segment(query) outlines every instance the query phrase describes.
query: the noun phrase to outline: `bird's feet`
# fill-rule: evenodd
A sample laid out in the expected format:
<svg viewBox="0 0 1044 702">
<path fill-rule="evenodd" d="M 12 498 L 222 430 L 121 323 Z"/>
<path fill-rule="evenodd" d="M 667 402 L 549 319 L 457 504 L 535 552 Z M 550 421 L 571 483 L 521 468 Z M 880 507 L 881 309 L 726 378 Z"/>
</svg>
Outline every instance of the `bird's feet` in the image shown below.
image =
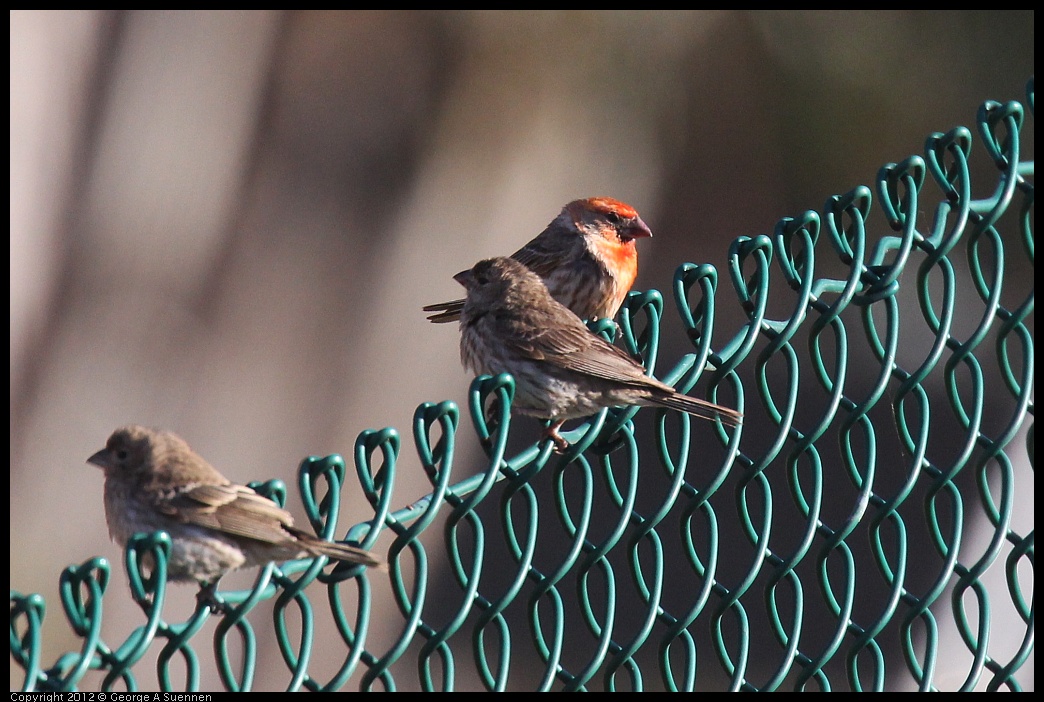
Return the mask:
<svg viewBox="0 0 1044 702">
<path fill-rule="evenodd" d="M 217 581 L 203 585 L 196 596 L 197 603 L 197 607 L 205 607 L 209 608 L 212 614 L 227 614 L 231 612 L 231 606 L 220 597 L 217 592 Z"/>
<path fill-rule="evenodd" d="M 559 454 L 564 454 L 571 445 L 559 434 L 559 430 L 564 423 L 564 420 L 552 423 L 544 432 L 544 438 L 550 439 L 555 445 L 555 452 Z"/>
</svg>

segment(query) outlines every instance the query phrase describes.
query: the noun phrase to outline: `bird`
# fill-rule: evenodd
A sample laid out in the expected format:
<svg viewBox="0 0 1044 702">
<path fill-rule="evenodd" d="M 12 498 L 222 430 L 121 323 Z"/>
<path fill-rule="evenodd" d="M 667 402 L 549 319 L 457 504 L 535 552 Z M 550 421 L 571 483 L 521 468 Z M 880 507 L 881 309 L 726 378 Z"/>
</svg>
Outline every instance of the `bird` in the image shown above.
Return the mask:
<svg viewBox="0 0 1044 702">
<path fill-rule="evenodd" d="M 608 197 L 593 197 L 569 202 L 543 231 L 511 256 L 541 277 L 553 297 L 582 319 L 614 318 L 637 276 L 637 252 L 635 240 L 652 236 L 652 232 L 632 206 Z M 434 323 L 445 323 L 459 320 L 464 299 L 424 306 L 423 311 L 434 313 L 427 318 Z"/>
<path fill-rule="evenodd" d="M 114 430 L 104 447 L 86 460 L 104 471 L 104 502 L 107 525 L 112 539 L 123 547 L 135 533 L 163 530 L 170 534 L 172 546 L 167 565 L 169 582 L 197 582 L 201 587 L 200 600 L 214 606 L 217 580 L 233 569 L 263 565 L 268 562 L 322 556 L 348 563 L 386 569 L 384 562 L 375 554 L 344 543 L 325 541 L 295 527 L 292 515 L 273 501 L 247 486 L 231 482 L 172 432 L 132 424 Z"/>
<path fill-rule="evenodd" d="M 672 387 L 647 375 L 642 365 L 589 329 L 578 316 L 554 299 L 539 276 L 513 258 L 499 257 L 483 260 L 453 276 L 467 291 L 459 319 L 461 364 L 476 375 L 510 373 L 515 380 L 514 410 L 551 421 L 545 434 L 561 453 L 570 445 L 557 431 L 566 420 L 588 416 L 606 407 L 630 405 L 657 406 L 678 410 L 706 419 L 720 418 L 726 425 L 739 425 L 743 416 L 735 410 L 676 392 Z"/>
</svg>

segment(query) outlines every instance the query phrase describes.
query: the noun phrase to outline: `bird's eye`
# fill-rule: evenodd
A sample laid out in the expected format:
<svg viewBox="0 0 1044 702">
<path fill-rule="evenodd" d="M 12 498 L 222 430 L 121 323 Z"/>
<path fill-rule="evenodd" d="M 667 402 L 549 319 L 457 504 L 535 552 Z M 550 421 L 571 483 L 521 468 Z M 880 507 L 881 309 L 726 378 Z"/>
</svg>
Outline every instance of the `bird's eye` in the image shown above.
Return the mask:
<svg viewBox="0 0 1044 702">
<path fill-rule="evenodd" d="M 617 212 L 610 211 L 605 214 L 607 220 L 616 225 L 621 224 L 622 220 L 621 216 Z"/>
<path fill-rule="evenodd" d="M 488 284 L 489 280 L 484 276 L 480 275 L 476 277 L 476 282 L 481 286 Z"/>
<path fill-rule="evenodd" d="M 123 461 L 127 459 L 128 455 L 128 451 L 124 449 L 116 450 L 116 456 L 118 460 Z"/>
</svg>

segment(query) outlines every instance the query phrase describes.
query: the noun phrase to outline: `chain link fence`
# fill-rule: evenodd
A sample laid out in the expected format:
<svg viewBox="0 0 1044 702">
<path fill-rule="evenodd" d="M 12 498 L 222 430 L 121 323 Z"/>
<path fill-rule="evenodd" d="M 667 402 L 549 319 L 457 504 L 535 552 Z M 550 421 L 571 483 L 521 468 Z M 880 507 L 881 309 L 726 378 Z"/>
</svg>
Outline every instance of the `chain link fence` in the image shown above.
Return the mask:
<svg viewBox="0 0 1044 702">
<path fill-rule="evenodd" d="M 744 412 L 744 426 L 730 428 L 655 409 L 614 408 L 570 427 L 568 453 L 555 455 L 549 442 L 531 445 L 532 420 L 510 417 L 511 377 L 476 378 L 465 415 L 450 401 L 419 406 L 411 432 L 416 458 L 407 455 L 395 429 L 362 432 L 354 449 L 355 488 L 342 457 L 309 458 L 301 464 L 298 489 L 317 533 L 352 540 L 388 556 L 389 574 L 305 560 L 265 567 L 251 589 L 221 592 L 231 608 L 217 615 L 202 605 L 183 621 L 165 607 L 167 584 L 138 567 L 146 554 L 161 561 L 171 546 L 165 534 L 140 534 L 127 548 L 125 566 L 143 620 L 119 643 L 102 638 L 104 598 L 121 596 L 106 560 L 94 558 L 61 573 L 61 610 L 83 645 L 51 662 L 40 660 L 46 604 L 40 596 L 11 592 L 10 657 L 24 672 L 23 690 L 200 689 L 202 670 L 212 666 L 227 690 L 252 690 L 259 665 L 285 667 L 286 689 L 557 690 L 918 690 L 1032 689 L 1033 603 L 1033 282 L 1011 275 L 1014 261 L 1033 266 L 1033 162 L 1019 150 L 1024 118 L 1033 112 L 1033 81 L 1026 104 L 985 102 L 972 130 L 962 127 L 929 136 L 923 154 L 882 167 L 874 185 L 829 198 L 822 211 L 780 220 L 772 236 L 738 237 L 722 280 L 711 265 L 680 264 L 667 300 L 658 291 L 632 292 L 619 316 L 620 342 L 662 380 Z M 661 322 L 668 308 L 679 316 L 690 351 L 658 373 Z M 403 509 L 393 510 L 397 471 L 415 470 L 418 461 L 433 485 L 430 495 Z M 337 529 L 341 489 L 363 490 L 374 517 L 345 531 Z M 748 319 L 730 338 L 714 328 L 716 303 L 735 294 Z M 485 466 L 455 465 L 457 441 L 476 433 L 486 457 Z M 318 648 L 336 651 L 337 668 L 318 672 L 310 664 Z M 275 637 L 278 661 L 259 660 L 259 637 Z M 285 503 L 287 487 L 273 480 L 253 487 Z M 972 145 L 986 154 L 984 173 L 970 168 Z M 872 220 L 893 230 L 875 241 L 867 232 Z M 613 338 L 619 329 L 605 320 L 594 330 Z"/>
</svg>

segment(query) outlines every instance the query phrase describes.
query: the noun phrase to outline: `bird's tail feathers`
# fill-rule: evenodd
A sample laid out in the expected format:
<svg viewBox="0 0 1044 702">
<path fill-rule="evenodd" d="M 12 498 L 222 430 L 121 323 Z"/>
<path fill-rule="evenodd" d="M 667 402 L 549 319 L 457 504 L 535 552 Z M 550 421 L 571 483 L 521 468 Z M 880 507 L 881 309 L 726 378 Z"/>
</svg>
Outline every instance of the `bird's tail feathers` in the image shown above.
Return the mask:
<svg viewBox="0 0 1044 702">
<path fill-rule="evenodd" d="M 315 555 L 324 555 L 333 559 L 352 564 L 356 563 L 386 571 L 387 565 L 384 560 L 372 553 L 363 549 L 340 542 L 326 541 L 295 529 L 291 529 L 306 548 Z"/>
<path fill-rule="evenodd" d="M 435 313 L 426 318 L 433 323 L 446 323 L 458 321 L 464 305 L 464 300 L 454 300 L 454 301 L 429 305 L 422 308 L 422 311 Z"/>
<path fill-rule="evenodd" d="M 730 426 L 739 426 L 742 422 L 742 414 L 736 410 L 676 392 L 669 395 L 656 396 L 650 399 L 655 403 L 662 406 L 688 413 L 696 417 L 711 420 L 718 418 L 724 423 Z"/>
</svg>

